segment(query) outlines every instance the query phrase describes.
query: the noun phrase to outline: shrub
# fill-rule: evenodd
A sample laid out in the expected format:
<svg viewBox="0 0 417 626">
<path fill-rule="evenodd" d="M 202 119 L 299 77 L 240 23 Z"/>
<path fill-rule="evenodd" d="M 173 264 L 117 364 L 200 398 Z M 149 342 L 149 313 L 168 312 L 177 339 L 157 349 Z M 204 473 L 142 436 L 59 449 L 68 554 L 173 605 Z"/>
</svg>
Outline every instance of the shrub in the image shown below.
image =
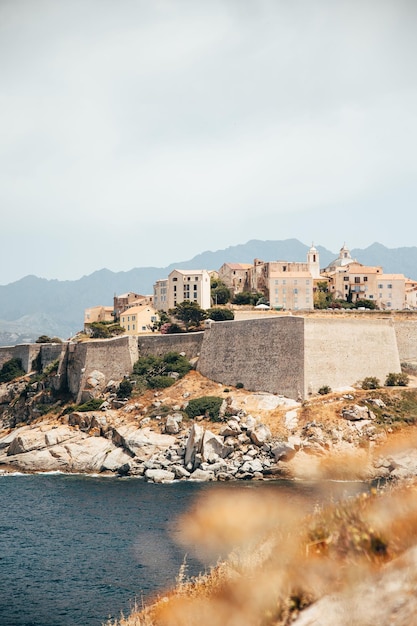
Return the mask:
<svg viewBox="0 0 417 626">
<path fill-rule="evenodd" d="M 409 382 L 409 378 L 407 374 L 403 373 L 389 373 L 385 381 L 385 386 L 407 386 Z"/>
<path fill-rule="evenodd" d="M 215 321 L 219 321 L 234 320 L 234 313 L 231 309 L 216 307 L 214 307 L 207 310 L 209 318 Z"/>
<path fill-rule="evenodd" d="M 175 379 L 169 376 L 165 376 L 159 375 L 153 377 L 148 380 L 148 386 L 153 389 L 159 389 L 166 388 L 171 386 L 175 383 Z"/>
<path fill-rule="evenodd" d="M 380 382 L 378 378 L 374 377 L 367 377 L 365 378 L 364 378 L 361 384 L 361 388 L 365 390 L 369 390 L 376 389 L 380 388 Z"/>
<path fill-rule="evenodd" d="M 192 419 L 200 415 L 204 415 L 214 421 L 220 421 L 219 414 L 223 399 L 215 396 L 204 396 L 202 397 L 190 400 L 185 410 L 188 417 Z"/>
<path fill-rule="evenodd" d="M 133 389 L 133 385 L 129 379 L 123 379 L 120 383 L 117 392 L 117 397 L 122 398 L 126 398 L 130 397 Z"/>
<path fill-rule="evenodd" d="M 76 411 L 81 412 L 85 412 L 92 411 L 100 409 L 100 408 L 104 401 L 103 399 L 96 398 L 92 398 L 86 402 L 78 405 L 68 405 L 63 412 L 63 414 L 67 414 Z"/>
<path fill-rule="evenodd" d="M 171 351 L 166 354 L 162 357 L 152 355 L 139 358 L 133 366 L 133 374 L 145 380 L 148 387 L 153 388 L 163 388 L 171 386 L 175 382 L 174 378 L 166 375 L 172 372 L 177 372 L 181 379 L 192 367 L 187 358 L 177 352 Z"/>
<path fill-rule="evenodd" d="M 0 383 L 5 382 L 9 382 L 21 376 L 22 376 L 26 373 L 23 368 L 22 361 L 20 358 L 12 358 L 4 363 L 0 371 Z"/>
<path fill-rule="evenodd" d="M 244 388 L 244 384 L 241 382 L 237 382 L 235 386 L 236 388 L 240 389 Z"/>
<path fill-rule="evenodd" d="M 325 385 L 318 389 L 318 393 L 321 395 L 325 395 L 329 393 L 332 391 L 330 386 L 326 385 Z"/>
</svg>

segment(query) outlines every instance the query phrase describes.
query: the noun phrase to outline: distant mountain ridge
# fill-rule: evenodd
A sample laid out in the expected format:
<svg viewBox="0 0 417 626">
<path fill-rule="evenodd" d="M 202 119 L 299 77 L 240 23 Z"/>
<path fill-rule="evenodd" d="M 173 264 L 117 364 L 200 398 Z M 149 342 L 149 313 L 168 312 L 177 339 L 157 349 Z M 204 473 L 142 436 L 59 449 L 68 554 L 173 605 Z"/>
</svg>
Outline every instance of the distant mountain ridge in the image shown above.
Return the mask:
<svg viewBox="0 0 417 626">
<path fill-rule="evenodd" d="M 253 240 L 221 250 L 204 252 L 187 261 L 172 264 L 164 268 L 151 267 L 137 268 L 124 272 L 113 272 L 107 269 L 102 269 L 74 281 L 49 280 L 30 275 L 8 285 L 0 286 L 0 345 L 11 345 L 35 340 L 41 333 L 66 339 L 83 328 L 84 309 L 97 305 L 113 305 L 113 295 L 132 291 L 145 294 L 152 293 L 155 281 L 168 275 L 173 268 L 218 270 L 224 262 L 237 262 L 252 263 L 255 257 L 266 261 L 282 260 L 293 261 L 305 261 L 309 247 L 295 238 L 279 241 Z M 365 249 L 351 249 L 351 256 L 366 265 L 381 265 L 385 273 L 401 273 L 412 278 L 417 277 L 417 247 L 407 247 L 390 249 L 377 242 Z M 316 246 L 320 256 L 320 266 L 323 268 L 339 255 L 321 246 Z"/>
</svg>

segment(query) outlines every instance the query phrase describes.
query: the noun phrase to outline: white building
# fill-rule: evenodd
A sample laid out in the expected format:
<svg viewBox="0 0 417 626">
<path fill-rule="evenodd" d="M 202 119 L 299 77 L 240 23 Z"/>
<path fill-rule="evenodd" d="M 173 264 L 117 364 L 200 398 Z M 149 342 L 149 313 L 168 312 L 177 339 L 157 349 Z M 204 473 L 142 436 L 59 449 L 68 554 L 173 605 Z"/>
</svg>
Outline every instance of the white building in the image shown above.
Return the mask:
<svg viewBox="0 0 417 626">
<path fill-rule="evenodd" d="M 154 285 L 154 306 L 156 309 L 166 311 L 173 308 L 184 301 L 197 302 L 202 309 L 208 309 L 211 305 L 211 298 L 210 275 L 207 270 L 190 270 L 174 269 L 169 275 L 167 279 L 158 280 Z"/>
</svg>

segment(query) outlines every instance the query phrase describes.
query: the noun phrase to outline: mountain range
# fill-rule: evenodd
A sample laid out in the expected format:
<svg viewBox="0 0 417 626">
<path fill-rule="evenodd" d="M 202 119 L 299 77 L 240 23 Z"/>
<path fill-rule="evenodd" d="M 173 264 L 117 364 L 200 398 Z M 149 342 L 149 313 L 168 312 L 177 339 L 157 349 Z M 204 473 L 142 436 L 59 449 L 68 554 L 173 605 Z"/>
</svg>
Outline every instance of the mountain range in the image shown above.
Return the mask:
<svg viewBox="0 0 417 626">
<path fill-rule="evenodd" d="M 123 272 L 113 272 L 105 268 L 73 281 L 49 280 L 30 275 L 0 288 L 0 346 L 31 342 L 43 334 L 67 339 L 83 328 L 84 309 L 97 305 L 113 305 L 113 296 L 131 291 L 144 294 L 153 293 L 153 285 L 156 280 L 166 277 L 174 268 L 218 270 L 225 262 L 252 263 L 256 257 L 265 261 L 283 260 L 290 261 L 305 261 L 309 247 L 296 239 L 278 241 L 253 240 L 221 250 L 204 252 L 187 261 L 172 264 L 166 267 L 142 267 Z M 405 247 L 390 249 L 379 243 L 375 243 L 364 249 L 351 249 L 351 256 L 366 265 L 380 265 L 386 273 L 401 273 L 413 279 L 417 278 L 417 247 Z M 317 245 L 320 256 L 320 267 L 325 268 L 339 254 Z"/>
</svg>

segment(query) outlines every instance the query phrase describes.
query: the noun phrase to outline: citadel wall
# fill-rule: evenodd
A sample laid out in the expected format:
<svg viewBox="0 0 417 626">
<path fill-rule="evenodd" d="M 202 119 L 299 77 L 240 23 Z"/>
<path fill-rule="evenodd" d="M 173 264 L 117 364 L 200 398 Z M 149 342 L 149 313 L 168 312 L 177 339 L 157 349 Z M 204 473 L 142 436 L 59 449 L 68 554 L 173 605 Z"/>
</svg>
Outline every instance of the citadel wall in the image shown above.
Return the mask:
<svg viewBox="0 0 417 626">
<path fill-rule="evenodd" d="M 391 319 L 357 319 L 339 318 L 331 319 L 310 317 L 305 319 L 305 331 L 304 335 L 306 356 L 304 365 L 305 377 L 304 398 L 310 393 L 315 393 L 323 386 L 329 386 L 334 389 L 353 385 L 366 377 L 375 376 L 383 383 L 388 373 L 401 371 L 400 361 L 395 332 L 394 325 Z"/>
<path fill-rule="evenodd" d="M 275 318 L 220 322 L 213 323 L 205 333 L 197 368 L 200 373 L 209 378 L 227 385 L 243 384 L 246 389 L 253 391 L 264 391 L 283 395 L 295 399 L 303 393 L 304 381 L 304 319 L 295 317 L 277 317 Z"/>
</svg>

